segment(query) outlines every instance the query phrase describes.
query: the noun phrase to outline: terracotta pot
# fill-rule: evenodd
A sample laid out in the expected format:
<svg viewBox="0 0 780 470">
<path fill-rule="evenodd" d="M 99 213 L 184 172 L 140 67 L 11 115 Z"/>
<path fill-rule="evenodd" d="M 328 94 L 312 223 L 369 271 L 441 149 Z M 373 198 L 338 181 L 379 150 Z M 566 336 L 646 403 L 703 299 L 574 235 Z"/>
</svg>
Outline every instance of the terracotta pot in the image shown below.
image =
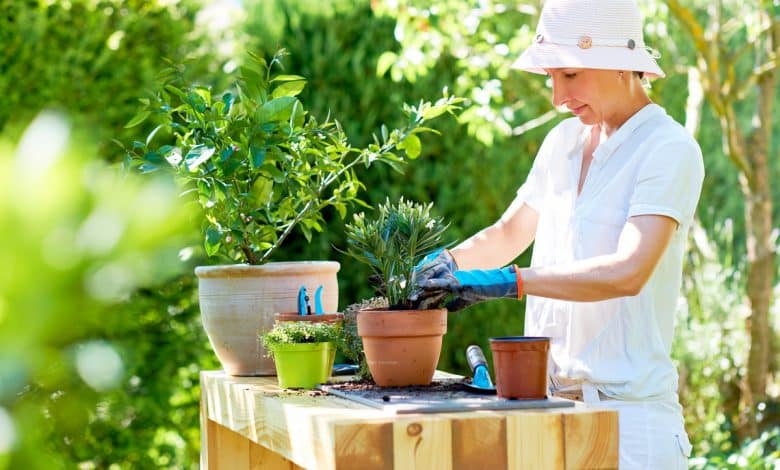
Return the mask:
<svg viewBox="0 0 780 470">
<path fill-rule="evenodd" d="M 226 372 L 231 375 L 245 376 L 266 375 L 276 375 L 273 361 L 266 356 L 266 351 L 257 337 L 273 326 L 275 313 L 297 310 L 297 295 L 301 286 L 312 292 L 322 285 L 321 301 L 325 310 L 334 312 L 338 310 L 338 287 L 336 274 L 340 266 L 338 262 L 328 261 L 306 261 L 273 263 L 256 266 L 248 265 L 229 265 L 196 267 L 195 272 L 199 280 L 199 296 L 202 321 L 212 347 Z"/>
<path fill-rule="evenodd" d="M 366 309 L 357 313 L 357 331 L 362 340 L 369 369 L 377 385 L 385 387 L 390 386 L 427 385 L 431 383 L 439 359 L 443 337 L 447 329 L 447 309 L 419 310 L 398 310 Z"/>
<path fill-rule="evenodd" d="M 489 339 L 492 355 L 498 397 L 512 399 L 545 399 L 547 391 L 547 371 L 550 339 L 546 337 L 533 337 L 512 336 L 508 337 L 498 337 Z"/>
</svg>

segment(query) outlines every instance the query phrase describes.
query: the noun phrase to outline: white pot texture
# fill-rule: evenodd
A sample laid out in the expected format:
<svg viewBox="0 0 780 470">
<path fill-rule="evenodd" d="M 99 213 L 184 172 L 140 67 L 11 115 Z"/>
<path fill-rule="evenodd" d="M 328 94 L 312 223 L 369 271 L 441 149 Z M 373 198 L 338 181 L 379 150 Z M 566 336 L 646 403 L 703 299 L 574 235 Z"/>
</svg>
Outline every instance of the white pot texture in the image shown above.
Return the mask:
<svg viewBox="0 0 780 470">
<path fill-rule="evenodd" d="M 244 264 L 196 267 L 195 272 L 199 280 L 199 298 L 202 321 L 213 349 L 226 372 L 231 375 L 244 376 L 275 375 L 275 367 L 257 336 L 272 328 L 275 313 L 296 311 L 298 291 L 304 285 L 314 308 L 314 294 L 319 286 L 323 286 L 321 297 L 324 313 L 338 312 L 338 294 L 337 273 L 341 265 L 336 261 L 271 262 L 257 266 Z"/>
</svg>

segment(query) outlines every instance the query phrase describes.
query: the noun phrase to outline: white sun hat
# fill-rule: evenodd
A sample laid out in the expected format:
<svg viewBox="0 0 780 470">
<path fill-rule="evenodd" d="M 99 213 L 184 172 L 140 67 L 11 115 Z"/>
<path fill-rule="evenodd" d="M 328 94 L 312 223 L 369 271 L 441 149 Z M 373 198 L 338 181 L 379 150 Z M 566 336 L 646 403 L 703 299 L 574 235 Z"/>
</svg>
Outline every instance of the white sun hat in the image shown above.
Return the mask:
<svg viewBox="0 0 780 470">
<path fill-rule="evenodd" d="M 646 46 L 643 39 L 643 19 L 635 0 L 547 0 L 544 4 L 533 44 L 514 62 L 513 68 L 535 73 L 545 74 L 544 68 L 578 68 L 619 70 L 643 72 L 649 78 L 666 76 L 655 61 L 659 54 Z"/>
</svg>

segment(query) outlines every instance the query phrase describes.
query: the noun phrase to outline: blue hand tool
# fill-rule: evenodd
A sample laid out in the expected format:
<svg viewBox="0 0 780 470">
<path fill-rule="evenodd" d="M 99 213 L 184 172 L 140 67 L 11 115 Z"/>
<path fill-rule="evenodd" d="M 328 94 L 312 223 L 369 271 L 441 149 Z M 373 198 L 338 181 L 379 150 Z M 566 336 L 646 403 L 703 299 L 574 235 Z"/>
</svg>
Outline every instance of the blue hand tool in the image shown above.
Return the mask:
<svg viewBox="0 0 780 470">
<path fill-rule="evenodd" d="M 298 293 L 298 315 L 307 315 L 307 300 L 308 298 L 305 286 L 301 286 Z"/>
<path fill-rule="evenodd" d="M 487 366 L 487 362 L 481 348 L 477 345 L 470 345 L 467 349 L 467 361 L 472 371 L 473 375 L 471 383 L 465 383 L 466 388 L 473 392 L 485 394 L 495 394 L 496 390 L 491 380 Z"/>
<path fill-rule="evenodd" d="M 321 297 L 323 287 L 324 286 L 320 285 L 315 292 L 315 314 L 322 314 L 323 312 Z"/>
</svg>

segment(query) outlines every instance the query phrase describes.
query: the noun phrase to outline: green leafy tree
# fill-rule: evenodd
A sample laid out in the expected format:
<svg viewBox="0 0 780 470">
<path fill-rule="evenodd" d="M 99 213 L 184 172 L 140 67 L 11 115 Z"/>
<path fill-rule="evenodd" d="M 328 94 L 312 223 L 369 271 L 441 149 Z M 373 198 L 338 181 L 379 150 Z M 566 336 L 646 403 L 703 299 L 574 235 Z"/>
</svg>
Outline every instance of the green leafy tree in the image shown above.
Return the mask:
<svg viewBox="0 0 780 470">
<path fill-rule="evenodd" d="M 422 125 L 443 114 L 454 112 L 460 100 L 447 94 L 433 104 L 423 101 L 417 106 L 403 106 L 408 120 L 403 128 L 390 130 L 382 124 L 380 135 L 364 148 L 352 148 L 338 121 L 328 118 L 322 123 L 306 111 L 298 97 L 306 84 L 302 76 L 273 74 L 271 69 L 282 64 L 283 49 L 268 63 L 262 57 L 251 55 L 251 60 L 241 68 L 241 76 L 233 91 L 215 97 L 207 87 L 181 86 L 176 69 L 171 69 L 176 79 L 164 83 L 152 100 L 144 99 L 144 109 L 126 125 L 132 128 L 150 117 L 158 117 L 160 122 L 143 142 L 135 141 L 128 151 L 128 165 L 146 173 L 164 169 L 173 170 L 185 187 L 185 193 L 193 194 L 204 213 L 203 234 L 207 254 L 252 264 L 262 264 L 270 258 L 295 228 L 300 227 L 308 242 L 314 231 L 321 232 L 324 224 L 323 209 L 333 206 L 343 219 L 349 205 L 363 202 L 356 197 L 362 185 L 354 170 L 359 166 L 367 168 L 381 161 L 399 172 L 405 158 L 416 159 L 421 151 L 420 134 L 432 131 Z M 172 139 L 152 143 L 159 130 L 172 133 Z"/>
</svg>

